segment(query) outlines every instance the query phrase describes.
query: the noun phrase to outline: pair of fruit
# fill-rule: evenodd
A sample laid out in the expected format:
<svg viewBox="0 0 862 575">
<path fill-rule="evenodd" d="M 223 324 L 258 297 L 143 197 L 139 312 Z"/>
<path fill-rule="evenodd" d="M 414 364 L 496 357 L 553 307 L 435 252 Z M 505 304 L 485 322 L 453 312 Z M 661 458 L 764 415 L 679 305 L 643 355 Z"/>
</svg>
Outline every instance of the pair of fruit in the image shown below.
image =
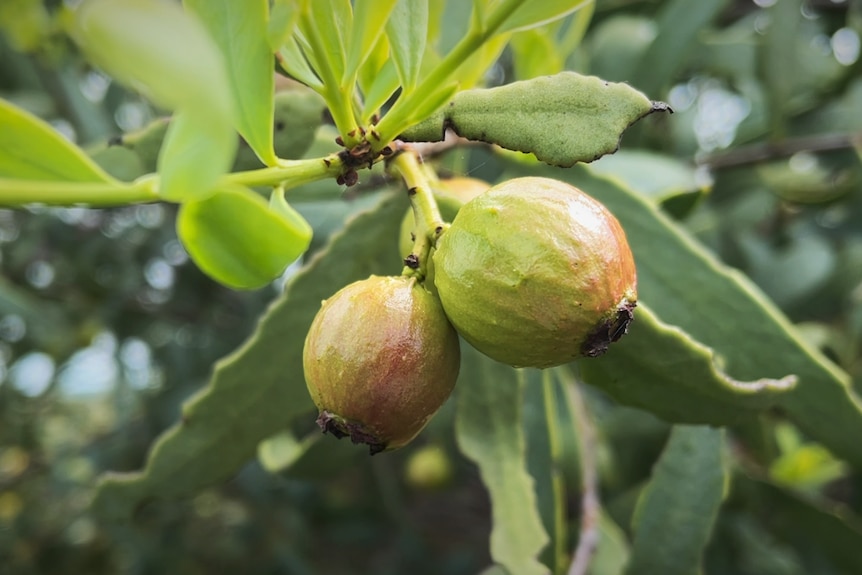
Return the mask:
<svg viewBox="0 0 862 575">
<path fill-rule="evenodd" d="M 324 430 L 370 445 L 372 453 L 405 445 L 419 432 L 452 392 L 460 363 L 458 334 L 490 358 L 518 367 L 548 368 L 585 356 L 599 356 L 626 331 L 636 300 L 636 276 L 632 255 L 620 224 L 600 203 L 569 184 L 545 178 L 518 178 L 495 186 L 466 203 L 437 243 L 431 262 L 435 294 L 414 278 L 374 277 L 347 286 L 324 303 L 307 336 L 304 353 L 304 368 L 309 391 L 320 412 L 318 422 Z"/>
</svg>

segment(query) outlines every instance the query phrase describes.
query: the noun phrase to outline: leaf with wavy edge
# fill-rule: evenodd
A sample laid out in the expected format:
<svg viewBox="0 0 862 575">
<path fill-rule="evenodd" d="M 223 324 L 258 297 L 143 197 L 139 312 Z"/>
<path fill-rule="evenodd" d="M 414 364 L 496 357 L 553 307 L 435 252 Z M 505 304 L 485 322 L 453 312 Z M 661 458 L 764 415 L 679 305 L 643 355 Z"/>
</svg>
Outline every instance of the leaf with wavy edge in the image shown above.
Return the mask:
<svg viewBox="0 0 862 575">
<path fill-rule="evenodd" d="M 651 101 L 641 93 L 626 84 L 608 82 L 593 76 L 585 76 L 572 72 L 562 72 L 552 76 L 545 76 L 517 82 L 494 88 L 467 90 L 457 93 L 448 105 L 432 116 L 407 130 L 400 137 L 408 141 L 438 141 L 443 139 L 447 128 L 468 139 L 496 144 L 506 149 L 534 154 L 541 161 L 554 166 L 570 167 L 579 162 L 590 162 L 617 150 L 622 133 L 632 124 L 653 112 L 670 110 L 666 104 Z"/>
<path fill-rule="evenodd" d="M 491 555 L 493 560 L 511 572 L 521 575 L 541 575 L 549 573 L 548 568 L 538 561 L 537 557 L 549 541 L 538 510 L 534 481 L 527 471 L 526 446 L 521 414 L 525 379 L 524 373 L 490 359 L 465 343 L 462 347 L 462 366 L 456 389 L 457 397 L 456 438 L 461 452 L 478 465 L 483 482 L 490 495 L 492 510 Z"/>
<path fill-rule="evenodd" d="M 741 381 L 731 378 L 719 368 L 713 351 L 693 339 L 679 328 L 662 323 L 648 307 L 642 303 L 635 309 L 635 316 L 628 333 L 603 356 L 583 360 L 579 364 L 583 380 L 604 390 L 622 404 L 643 408 L 671 422 L 680 423 L 728 425 L 756 415 L 758 411 L 775 405 L 783 393 L 789 391 L 797 382 L 796 376 L 788 375 L 780 379 L 765 378 L 752 381 Z"/>
<path fill-rule="evenodd" d="M 117 518 L 129 517 L 139 505 L 152 498 L 176 498 L 194 493 L 202 488 L 225 480 L 255 454 L 259 442 L 286 427 L 297 416 L 311 413 L 313 406 L 305 385 L 302 368 L 302 352 L 305 335 L 322 300 L 348 283 L 376 274 L 398 273 L 400 264 L 395 239 L 406 204 L 404 198 L 387 194 L 375 207 L 354 217 L 291 281 L 282 297 L 276 301 L 262 318 L 255 332 L 240 349 L 216 364 L 211 383 L 183 406 L 181 421 L 159 438 L 153 446 L 145 470 L 132 473 L 109 473 L 100 480 L 93 506 L 101 515 Z"/>
</svg>

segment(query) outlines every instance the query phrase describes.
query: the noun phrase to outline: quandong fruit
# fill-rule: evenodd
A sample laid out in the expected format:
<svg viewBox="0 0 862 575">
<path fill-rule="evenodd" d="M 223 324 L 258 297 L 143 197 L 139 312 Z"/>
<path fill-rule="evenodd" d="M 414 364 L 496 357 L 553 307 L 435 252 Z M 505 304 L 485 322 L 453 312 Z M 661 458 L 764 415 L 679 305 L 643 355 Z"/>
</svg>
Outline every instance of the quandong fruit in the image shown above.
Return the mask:
<svg viewBox="0 0 862 575">
<path fill-rule="evenodd" d="M 305 340 L 303 363 L 307 387 L 319 411 L 318 423 L 322 430 L 340 437 L 349 436 L 353 442 L 368 444 L 371 454 L 404 446 L 417 435 L 449 396 L 455 384 L 460 366 L 460 348 L 457 334 L 445 315 L 440 302 L 412 277 L 372 277 L 350 284 L 325 301 L 315 318 Z"/>
<path fill-rule="evenodd" d="M 601 355 L 626 332 L 637 301 L 635 263 L 621 225 L 602 204 L 568 183 L 546 178 L 528 177 L 509 180 L 496 186 L 464 205 L 438 243 L 433 258 L 436 287 L 446 314 L 459 333 L 476 348 L 492 358 L 514 366 L 545 368 L 565 363 L 580 357 Z"/>
</svg>

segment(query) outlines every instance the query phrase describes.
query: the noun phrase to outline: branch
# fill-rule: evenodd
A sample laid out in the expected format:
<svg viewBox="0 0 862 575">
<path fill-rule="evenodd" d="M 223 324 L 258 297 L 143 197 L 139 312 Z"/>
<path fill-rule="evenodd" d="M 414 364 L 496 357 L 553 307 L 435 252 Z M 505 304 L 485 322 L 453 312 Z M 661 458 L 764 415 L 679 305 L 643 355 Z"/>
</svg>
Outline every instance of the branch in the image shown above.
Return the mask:
<svg viewBox="0 0 862 575">
<path fill-rule="evenodd" d="M 577 381 L 572 379 L 565 382 L 564 388 L 577 426 L 577 439 L 581 462 L 582 478 L 581 523 L 578 543 L 567 575 L 586 575 L 599 541 L 598 523 L 600 512 L 597 460 L 595 447 L 597 438 Z"/>
<path fill-rule="evenodd" d="M 791 156 L 800 152 L 820 152 L 847 149 L 862 145 L 862 133 L 840 133 L 838 134 L 826 134 L 791 138 L 776 142 L 768 142 L 738 147 L 727 151 L 708 155 L 698 160 L 698 164 L 716 170 L 758 163 L 764 161 Z"/>
</svg>

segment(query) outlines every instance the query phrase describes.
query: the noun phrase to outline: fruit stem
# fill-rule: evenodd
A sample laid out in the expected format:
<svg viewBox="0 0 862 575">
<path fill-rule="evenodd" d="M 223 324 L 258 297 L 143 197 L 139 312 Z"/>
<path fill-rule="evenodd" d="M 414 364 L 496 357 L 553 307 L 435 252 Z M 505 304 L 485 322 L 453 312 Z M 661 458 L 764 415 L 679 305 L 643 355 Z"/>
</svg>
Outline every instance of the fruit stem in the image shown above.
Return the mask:
<svg viewBox="0 0 862 575">
<path fill-rule="evenodd" d="M 389 165 L 390 169 L 398 174 L 405 182 L 413 211 L 415 236 L 411 254 L 405 258 L 405 267 L 401 275 L 417 277 L 421 282 L 425 279 L 427 272 L 427 261 L 431 249 L 449 226 L 443 220 L 429 182 L 428 167 L 423 165 L 419 155 L 412 146 L 399 143 L 396 153 Z"/>
</svg>

